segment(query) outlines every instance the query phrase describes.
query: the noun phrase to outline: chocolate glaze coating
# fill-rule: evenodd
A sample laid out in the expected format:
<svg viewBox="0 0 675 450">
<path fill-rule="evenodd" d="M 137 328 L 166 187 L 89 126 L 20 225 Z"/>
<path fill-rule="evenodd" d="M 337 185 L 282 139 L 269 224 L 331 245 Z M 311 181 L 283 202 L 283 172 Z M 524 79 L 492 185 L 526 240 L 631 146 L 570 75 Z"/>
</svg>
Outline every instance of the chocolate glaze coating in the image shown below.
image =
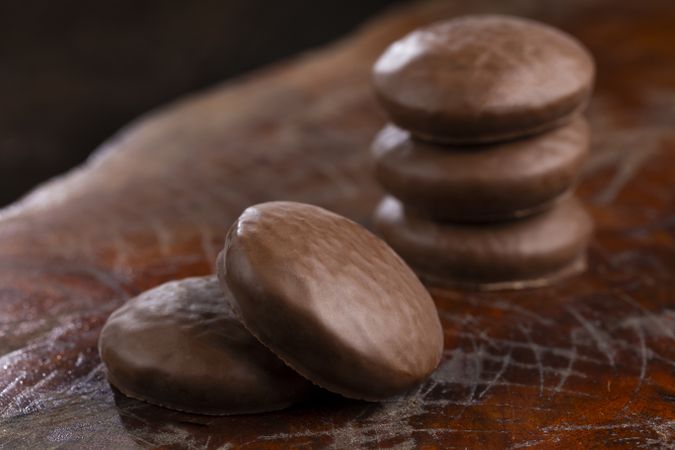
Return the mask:
<svg viewBox="0 0 675 450">
<path fill-rule="evenodd" d="M 430 296 L 415 274 L 388 245 L 358 224 L 319 207 L 290 202 L 270 202 L 248 208 L 230 228 L 218 271 L 222 286 L 231 288 L 244 323 L 253 334 L 293 368 L 320 386 L 348 397 L 370 400 L 383 399 L 411 388 L 426 378 L 438 366 L 443 348 L 443 334 L 435 306 Z"/>
<path fill-rule="evenodd" d="M 297 374 L 254 338 L 237 319 L 230 304 L 230 296 L 222 293 L 215 276 L 191 278 L 170 282 L 148 291 L 133 299 L 111 314 L 100 335 L 99 346 L 100 355 L 106 366 L 109 381 L 127 396 L 181 411 L 216 415 L 261 412 L 281 409 L 306 398 L 315 389 L 311 383 Z"/>
<path fill-rule="evenodd" d="M 405 131 L 392 125 L 385 127 L 378 135 L 372 145 L 376 160 L 376 178 L 385 189 L 403 202 L 409 210 L 434 219 L 458 222 L 485 222 L 522 217 L 547 208 L 553 201 L 571 188 L 588 154 L 589 128 L 584 118 L 578 116 L 568 125 L 533 137 L 477 147 L 447 147 L 415 140 Z"/>
<path fill-rule="evenodd" d="M 376 62 L 373 73 L 375 91 L 394 123 L 422 139 L 450 143 L 470 143 L 493 142 L 536 133 L 562 124 L 575 112 L 584 107 L 591 92 L 594 75 L 594 63 L 589 53 L 577 40 L 563 32 L 541 23 L 522 18 L 494 15 L 478 15 L 459 18 L 422 28 L 393 43 Z"/>
<path fill-rule="evenodd" d="M 384 198 L 375 213 L 375 226 L 389 244 L 430 284 L 491 289 L 532 287 L 544 285 L 558 278 L 583 269 L 583 258 L 592 230 L 592 219 L 575 197 L 569 196 L 547 211 L 527 218 L 498 223 L 463 225 L 430 221 L 406 214 L 401 203 L 392 197 Z"/>
</svg>

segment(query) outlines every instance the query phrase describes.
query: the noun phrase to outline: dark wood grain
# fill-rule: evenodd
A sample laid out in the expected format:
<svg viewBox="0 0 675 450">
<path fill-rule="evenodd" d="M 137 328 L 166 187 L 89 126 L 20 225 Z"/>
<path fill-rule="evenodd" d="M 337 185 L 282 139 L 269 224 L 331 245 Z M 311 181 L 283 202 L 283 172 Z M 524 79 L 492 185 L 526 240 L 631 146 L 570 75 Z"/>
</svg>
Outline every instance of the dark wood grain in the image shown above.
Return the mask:
<svg viewBox="0 0 675 450">
<path fill-rule="evenodd" d="M 176 103 L 132 125 L 105 144 L 85 166 L 36 190 L 29 198 L 3 211 L 0 221 L 0 417 L 0 445 L 7 447 L 65 447 L 304 448 L 327 446 L 338 448 L 608 448 L 674 447 L 675 435 L 675 56 L 675 3 L 668 1 L 489 1 L 416 3 L 381 18 L 338 45 Z M 513 13 L 545 20 L 578 36 L 598 58 L 598 85 L 588 114 L 594 131 L 592 156 L 578 191 L 597 221 L 587 272 L 550 288 L 513 292 L 480 293 L 433 291 L 446 332 L 445 360 L 430 380 L 409 395 L 379 404 L 350 401 L 328 395 L 287 411 L 270 414 L 217 418 L 175 413 L 124 398 L 107 385 L 96 348 L 97 335 L 107 315 L 129 297 L 169 279 L 210 272 L 227 227 L 246 205 L 270 199 L 291 199 L 319 204 L 369 225 L 370 212 L 381 193 L 371 177 L 367 146 L 385 119 L 369 91 L 369 66 L 386 44 L 411 29 L 430 21 L 474 11 Z"/>
</svg>

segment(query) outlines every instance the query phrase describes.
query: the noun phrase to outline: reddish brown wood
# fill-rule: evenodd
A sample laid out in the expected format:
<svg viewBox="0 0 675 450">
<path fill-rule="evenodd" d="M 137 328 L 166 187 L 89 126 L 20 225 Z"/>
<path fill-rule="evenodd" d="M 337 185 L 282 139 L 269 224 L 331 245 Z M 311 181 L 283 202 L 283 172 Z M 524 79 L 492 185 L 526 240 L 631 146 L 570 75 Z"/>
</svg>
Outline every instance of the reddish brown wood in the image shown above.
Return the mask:
<svg viewBox="0 0 675 450">
<path fill-rule="evenodd" d="M 1 447 L 127 447 L 134 446 L 262 448 L 313 447 L 482 448 L 669 447 L 675 440 L 675 182 L 675 3 L 668 1 L 487 1 L 415 3 L 379 19 L 342 43 L 248 78 L 186 99 L 135 123 L 108 142 L 86 166 L 44 186 L 2 214 L 0 222 L 0 417 Z M 328 395 L 287 411 L 270 414 L 219 418 L 174 413 L 123 398 L 106 383 L 96 348 L 98 332 L 107 315 L 126 298 L 169 279 L 210 272 L 228 224 L 249 204 L 279 198 L 316 203 L 366 223 L 379 195 L 368 166 L 368 143 L 385 118 L 370 94 L 368 67 L 387 43 L 422 23 L 474 11 L 506 12 L 535 17 L 572 32 L 587 44 L 598 60 L 598 86 L 589 113 L 594 132 L 593 154 L 578 192 L 591 208 L 597 225 L 588 272 L 548 289 L 493 293 L 433 291 L 446 332 L 446 356 L 431 380 L 407 396 L 380 404 L 350 401 Z"/>
</svg>

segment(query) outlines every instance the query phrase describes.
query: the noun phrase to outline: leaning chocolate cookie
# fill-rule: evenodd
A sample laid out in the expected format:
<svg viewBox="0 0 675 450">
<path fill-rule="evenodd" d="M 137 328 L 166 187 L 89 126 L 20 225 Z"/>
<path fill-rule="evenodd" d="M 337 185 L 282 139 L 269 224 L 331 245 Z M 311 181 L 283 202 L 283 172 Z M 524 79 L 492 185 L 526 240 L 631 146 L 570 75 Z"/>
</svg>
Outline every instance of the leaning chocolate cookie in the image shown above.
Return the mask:
<svg viewBox="0 0 675 450">
<path fill-rule="evenodd" d="M 100 355 L 106 366 L 109 381 L 127 396 L 169 408 L 189 412 L 217 415 L 260 412 L 280 409 L 308 398 L 310 393 L 315 389 L 311 383 L 296 373 L 255 339 L 237 319 L 232 309 L 230 295 L 221 293 L 216 276 L 211 276 L 170 282 L 148 291 L 131 300 L 112 314 L 103 328 L 99 342 Z"/>
<path fill-rule="evenodd" d="M 415 274 L 387 244 L 356 223 L 316 206 L 290 202 L 271 202 L 249 207 L 230 228 L 220 260 L 218 271 L 222 286 L 232 292 L 243 323 L 264 344 L 301 374 L 322 387 L 348 397 L 370 400 L 378 400 L 406 391 L 424 380 L 438 366 L 443 348 L 443 333 L 433 300 Z"/>
<path fill-rule="evenodd" d="M 385 127 L 378 135 L 373 144 L 377 180 L 385 189 L 403 202 L 410 211 L 437 220 L 459 222 L 483 222 L 505 220 L 526 216 L 544 210 L 572 187 L 588 154 L 589 140 L 589 128 L 584 118 L 578 116 L 569 125 L 535 136 L 496 144 L 466 147 L 446 147 L 413 139 L 409 133 L 392 125 Z"/>
<path fill-rule="evenodd" d="M 552 208 L 542 213 L 522 219 L 496 223 L 464 225 L 429 221 L 406 213 L 401 203 L 392 197 L 384 198 L 375 213 L 375 226 L 385 239 L 418 273 L 428 283 L 436 286 L 463 287 L 482 289 L 504 289 L 542 286 L 584 269 L 584 253 L 592 231 L 592 220 L 579 201 L 571 195 Z"/>
<path fill-rule="evenodd" d="M 585 106 L 591 91 L 594 75 L 594 63 L 589 53 L 577 40 L 563 32 L 544 24 L 522 18 L 494 15 L 477 15 L 463 17 L 429 26 L 413 32 L 390 46 L 375 64 L 373 74 L 374 86 L 378 96 L 394 123 L 423 139 L 447 143 L 481 143 L 498 141 L 536 133 L 560 125 Z"/>
</svg>

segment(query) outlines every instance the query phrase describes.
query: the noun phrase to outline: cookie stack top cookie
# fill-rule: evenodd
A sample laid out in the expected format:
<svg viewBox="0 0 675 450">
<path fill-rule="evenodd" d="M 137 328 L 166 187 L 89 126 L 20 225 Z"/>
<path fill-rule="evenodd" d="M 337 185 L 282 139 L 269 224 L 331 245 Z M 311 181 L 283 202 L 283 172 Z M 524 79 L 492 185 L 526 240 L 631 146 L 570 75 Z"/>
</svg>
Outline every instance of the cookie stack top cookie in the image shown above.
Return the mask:
<svg viewBox="0 0 675 450">
<path fill-rule="evenodd" d="M 580 111 L 588 101 L 594 78 L 594 64 L 591 56 L 576 39 L 550 26 L 522 18 L 493 15 L 465 16 L 417 30 L 391 45 L 375 64 L 373 80 L 376 93 L 395 124 L 421 139 L 452 144 L 471 144 L 493 142 L 520 137 L 544 131 L 568 122 L 573 113 Z"/>
</svg>

